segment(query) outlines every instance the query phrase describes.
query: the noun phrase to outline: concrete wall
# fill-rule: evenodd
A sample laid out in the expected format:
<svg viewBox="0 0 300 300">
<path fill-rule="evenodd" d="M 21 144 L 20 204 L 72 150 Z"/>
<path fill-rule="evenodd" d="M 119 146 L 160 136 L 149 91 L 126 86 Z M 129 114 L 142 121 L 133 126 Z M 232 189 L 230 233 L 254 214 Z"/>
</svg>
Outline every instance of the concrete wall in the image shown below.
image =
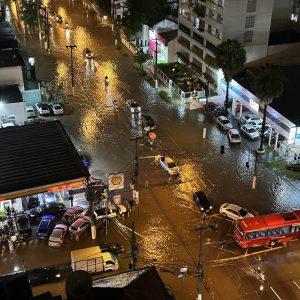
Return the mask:
<svg viewBox="0 0 300 300">
<path fill-rule="evenodd" d="M 22 90 L 24 89 L 24 83 L 23 79 L 22 68 L 19 66 L 15 67 L 0 68 L 0 84 L 3 85 L 10 85 L 15 84 L 19 85 L 21 91 Z"/>
<path fill-rule="evenodd" d="M 25 106 L 26 105 L 25 102 L 20 102 L 16 103 L 4 104 L 1 106 L 0 112 L 0 116 L 6 118 L 4 117 L 12 116 L 12 114 L 15 118 L 15 123 L 19 125 L 23 125 L 26 120 L 27 120 Z"/>
<path fill-rule="evenodd" d="M 300 45 L 300 43 L 292 43 L 294 44 L 289 44 L 273 45 L 268 47 L 268 55 L 270 55 L 274 54 L 279 53 L 287 49 L 293 48 L 295 47 L 299 47 Z"/>
<path fill-rule="evenodd" d="M 173 40 L 168 43 L 168 63 L 175 62 L 177 61 L 177 53 L 176 55 L 177 49 L 177 38 Z"/>
<path fill-rule="evenodd" d="M 271 30 L 272 32 L 277 31 L 282 31 L 288 29 L 291 23 L 290 22 L 290 17 L 292 10 L 292 8 L 293 0 L 274 0 L 273 14 L 272 17 Z"/>
</svg>

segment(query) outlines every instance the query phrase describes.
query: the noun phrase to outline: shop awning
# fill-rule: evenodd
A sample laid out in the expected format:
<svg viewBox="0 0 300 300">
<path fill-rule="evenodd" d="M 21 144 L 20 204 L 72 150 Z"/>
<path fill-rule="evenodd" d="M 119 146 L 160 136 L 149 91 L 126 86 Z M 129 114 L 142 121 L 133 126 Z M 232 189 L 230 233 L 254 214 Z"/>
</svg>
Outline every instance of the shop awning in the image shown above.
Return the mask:
<svg viewBox="0 0 300 300">
<path fill-rule="evenodd" d="M 35 124 L 4 128 L 0 128 L 0 200 L 12 199 L 28 195 L 74 187 L 82 185 L 84 180 L 90 176 L 89 171 L 84 165 L 68 135 L 59 121 L 54 121 Z"/>
</svg>

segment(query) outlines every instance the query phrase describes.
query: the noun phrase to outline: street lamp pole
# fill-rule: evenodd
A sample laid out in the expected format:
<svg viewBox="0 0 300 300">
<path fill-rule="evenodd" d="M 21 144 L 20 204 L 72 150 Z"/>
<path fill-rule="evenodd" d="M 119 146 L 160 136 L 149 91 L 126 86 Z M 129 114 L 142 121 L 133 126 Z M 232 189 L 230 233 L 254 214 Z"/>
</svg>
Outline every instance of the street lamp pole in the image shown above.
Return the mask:
<svg viewBox="0 0 300 300">
<path fill-rule="evenodd" d="M 156 36 L 155 41 L 155 88 L 159 87 L 158 86 L 157 73 L 157 68 L 158 52 L 158 42 L 157 42 L 158 40 Z"/>
<path fill-rule="evenodd" d="M 73 48 L 77 48 L 77 46 L 75 45 L 67 45 L 66 48 L 69 49 L 70 47 L 71 51 L 71 80 L 72 92 L 74 96 L 74 77 L 73 62 Z"/>
<path fill-rule="evenodd" d="M 40 5 L 39 0 L 37 0 L 37 11 L 38 23 L 39 39 L 40 40 L 42 39 L 41 24 L 40 19 L 40 15 L 39 11 L 40 9 Z"/>
</svg>

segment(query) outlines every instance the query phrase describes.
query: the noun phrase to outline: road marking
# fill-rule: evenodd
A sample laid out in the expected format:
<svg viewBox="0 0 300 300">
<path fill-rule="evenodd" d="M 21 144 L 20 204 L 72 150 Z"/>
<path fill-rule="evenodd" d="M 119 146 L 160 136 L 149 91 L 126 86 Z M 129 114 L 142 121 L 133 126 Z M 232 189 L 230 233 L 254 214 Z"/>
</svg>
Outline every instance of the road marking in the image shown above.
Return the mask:
<svg viewBox="0 0 300 300">
<path fill-rule="evenodd" d="M 293 280 L 293 282 L 297 287 L 300 291 L 300 286 Z"/>
<path fill-rule="evenodd" d="M 281 300 L 281 298 L 279 296 L 271 286 L 270 287 L 270 288 L 277 297 L 279 300 Z"/>
</svg>

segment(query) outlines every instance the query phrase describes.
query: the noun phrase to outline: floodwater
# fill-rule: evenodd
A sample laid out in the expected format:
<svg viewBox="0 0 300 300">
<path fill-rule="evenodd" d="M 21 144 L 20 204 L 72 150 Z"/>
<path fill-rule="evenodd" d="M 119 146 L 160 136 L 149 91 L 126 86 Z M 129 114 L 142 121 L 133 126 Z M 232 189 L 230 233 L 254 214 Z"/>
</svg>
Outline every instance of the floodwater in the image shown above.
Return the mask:
<svg viewBox="0 0 300 300">
<path fill-rule="evenodd" d="M 138 141 L 139 163 L 140 207 L 130 216 L 135 222 L 140 246 L 139 261 L 155 260 L 158 268 L 168 268 L 176 273 L 181 266 L 186 265 L 194 272 L 198 257 L 199 246 L 199 232 L 194 231 L 201 221 L 199 212 L 192 202 L 192 193 L 198 190 L 204 190 L 213 201 L 216 211 L 221 203 L 227 202 L 238 204 L 255 213 L 262 214 L 299 208 L 300 183 L 298 179 L 289 178 L 279 171 L 272 168 L 263 155 L 258 157 L 257 166 L 257 182 L 255 191 L 251 188 L 255 164 L 255 155 L 253 150 L 258 148 L 259 142 L 250 142 L 243 138 L 242 145 L 229 145 L 226 134 L 220 131 L 212 121 L 208 119 L 198 110 L 190 111 L 185 104 L 177 100 L 168 103 L 161 100 L 155 89 L 149 87 L 132 67 L 133 59 L 129 56 L 124 55 L 115 47 L 111 27 L 86 12 L 83 5 L 73 1 L 57 1 L 56 6 L 57 11 L 63 18 L 63 24 L 57 24 L 53 18 L 50 40 L 51 51 L 57 62 L 57 77 L 63 80 L 66 94 L 66 115 L 59 118 L 78 149 L 90 155 L 92 162 L 92 172 L 99 173 L 106 182 L 109 172 L 125 172 L 127 186 L 134 169 L 135 143 L 129 140 L 135 135 L 140 135 L 141 127 L 138 118 L 132 117 L 125 103 L 129 99 L 135 99 L 142 108 L 142 113 L 151 115 L 156 123 L 159 137 L 156 149 L 151 150 L 149 145 Z M 171 180 L 159 166 L 155 165 L 153 155 L 164 154 L 170 156 L 180 168 L 180 176 Z M 176 289 L 187 289 L 187 295 L 194 296 L 196 280 L 192 275 L 185 285 L 181 281 Z M 75 95 L 73 97 L 71 88 L 70 51 L 65 45 L 76 45 L 73 54 Z M 88 48 L 96 55 L 94 60 L 86 60 L 83 54 L 84 48 Z M 106 74 L 109 78 L 109 85 L 105 87 L 104 80 Z M 225 154 L 220 154 L 220 145 L 225 145 Z M 207 128 L 207 137 L 203 138 L 203 128 Z M 246 161 L 250 161 L 250 169 L 246 168 Z M 167 279 L 172 282 L 168 275 L 163 275 Z M 68 29 L 64 24 L 67 19 Z"/>
</svg>

